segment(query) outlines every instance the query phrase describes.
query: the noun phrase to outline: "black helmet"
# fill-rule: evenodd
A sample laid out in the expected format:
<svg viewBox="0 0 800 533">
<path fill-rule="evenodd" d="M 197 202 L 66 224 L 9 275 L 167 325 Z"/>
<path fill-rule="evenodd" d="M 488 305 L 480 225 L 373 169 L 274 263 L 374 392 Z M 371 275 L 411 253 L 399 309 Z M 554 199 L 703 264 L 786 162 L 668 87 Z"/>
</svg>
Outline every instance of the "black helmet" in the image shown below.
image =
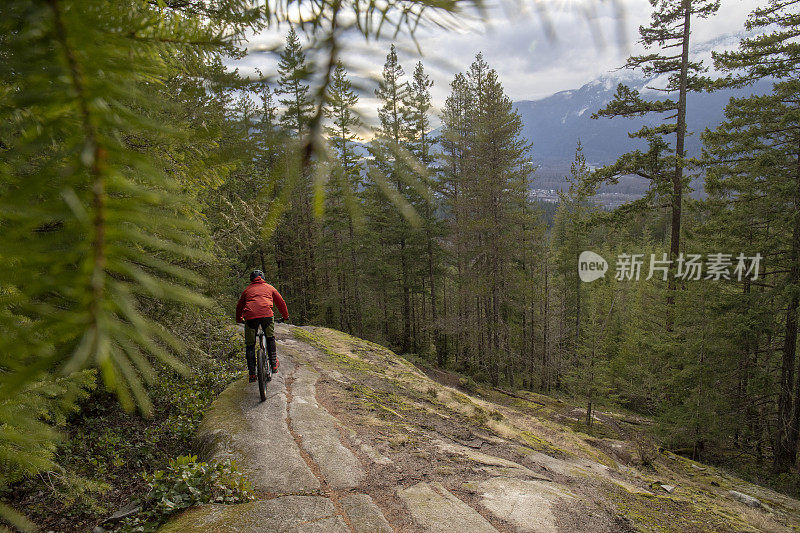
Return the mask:
<svg viewBox="0 0 800 533">
<path fill-rule="evenodd" d="M 255 269 L 257 270 L 252 271 L 250 275 L 250 281 L 254 280 L 258 277 L 264 278 L 264 274 L 261 270 Z"/>
</svg>

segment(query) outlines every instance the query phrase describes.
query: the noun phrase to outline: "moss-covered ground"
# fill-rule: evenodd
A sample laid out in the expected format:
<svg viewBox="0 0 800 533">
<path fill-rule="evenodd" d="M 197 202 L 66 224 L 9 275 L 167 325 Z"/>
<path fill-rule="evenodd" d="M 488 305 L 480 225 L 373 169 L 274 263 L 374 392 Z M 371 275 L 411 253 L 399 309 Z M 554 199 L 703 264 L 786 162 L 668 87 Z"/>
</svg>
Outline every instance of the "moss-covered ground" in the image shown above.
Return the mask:
<svg viewBox="0 0 800 533">
<path fill-rule="evenodd" d="M 800 509 L 796 501 L 762 487 L 757 487 L 712 467 L 691 461 L 656 447 L 650 440 L 636 438 L 646 421 L 626 413 L 601 410 L 589 429 L 580 408 L 566 400 L 523 391 L 505 391 L 462 380 L 462 386 L 450 387 L 428 378 L 425 371 L 381 346 L 327 328 L 293 328 L 295 338 L 316 347 L 324 356 L 319 364 L 346 377 L 348 394 L 336 394 L 333 400 L 342 414 L 359 421 L 398 454 L 413 453 L 434 465 L 429 470 L 421 463 L 421 478 L 457 479 L 468 470 L 474 476 L 480 469 L 439 460 L 430 442 L 438 436 L 457 443 L 480 442 L 481 450 L 531 467 L 524 457 L 538 451 L 570 467 L 563 469 L 568 475 L 540 470 L 567 486 L 583 500 L 622 520 L 632 530 L 660 532 L 713 531 L 788 531 L 800 528 Z M 727 491 L 733 489 L 758 496 L 772 508 L 772 512 L 753 510 L 727 496 Z M 663 490 L 662 484 L 676 487 L 671 494 Z M 468 461 L 468 454 L 458 461 Z"/>
</svg>

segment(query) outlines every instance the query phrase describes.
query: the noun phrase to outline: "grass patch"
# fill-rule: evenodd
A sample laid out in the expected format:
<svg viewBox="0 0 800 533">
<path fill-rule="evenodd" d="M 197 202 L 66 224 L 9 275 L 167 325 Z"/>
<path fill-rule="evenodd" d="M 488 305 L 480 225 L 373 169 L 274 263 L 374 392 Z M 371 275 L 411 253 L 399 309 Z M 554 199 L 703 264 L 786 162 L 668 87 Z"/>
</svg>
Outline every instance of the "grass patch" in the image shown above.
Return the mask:
<svg viewBox="0 0 800 533">
<path fill-rule="evenodd" d="M 321 350 L 334 361 L 347 366 L 348 370 L 360 373 L 368 373 L 374 371 L 373 367 L 361 359 L 345 353 L 341 350 L 335 349 L 332 343 L 324 336 L 313 331 L 298 327 L 292 329 L 292 333 L 296 339 L 309 344 Z"/>
<path fill-rule="evenodd" d="M 489 418 L 485 410 L 478 406 L 473 406 L 473 412 L 470 418 L 471 418 L 475 425 L 480 426 L 484 426 L 488 422 Z"/>
<path fill-rule="evenodd" d="M 536 403 L 519 398 L 511 398 L 511 406 L 517 409 L 528 410 L 534 411 L 537 416 L 539 416 L 546 413 L 550 414 L 547 409 L 543 406 Z"/>
<path fill-rule="evenodd" d="M 548 441 L 541 438 L 529 431 L 524 430 L 520 432 L 520 436 L 526 445 L 535 450 L 556 457 L 560 457 L 560 458 L 572 456 L 571 453 L 556 447 Z"/>
<path fill-rule="evenodd" d="M 352 388 L 354 396 L 363 402 L 361 403 L 370 409 L 379 412 L 381 416 L 390 415 L 401 418 L 405 418 L 401 411 L 406 411 L 410 409 L 405 403 L 397 394 L 384 391 L 361 384 L 353 384 Z"/>
<path fill-rule="evenodd" d="M 708 532 L 721 533 L 739 531 L 755 531 L 723 508 L 716 508 L 710 501 L 697 502 L 661 496 L 632 493 L 617 485 L 608 483 L 604 486 L 609 500 L 615 505 L 618 514 L 631 522 L 638 530 L 650 533 L 673 533 Z"/>
<path fill-rule="evenodd" d="M 459 404 L 472 406 L 474 404 L 468 396 L 464 394 L 455 392 L 451 392 L 451 397 Z"/>
</svg>

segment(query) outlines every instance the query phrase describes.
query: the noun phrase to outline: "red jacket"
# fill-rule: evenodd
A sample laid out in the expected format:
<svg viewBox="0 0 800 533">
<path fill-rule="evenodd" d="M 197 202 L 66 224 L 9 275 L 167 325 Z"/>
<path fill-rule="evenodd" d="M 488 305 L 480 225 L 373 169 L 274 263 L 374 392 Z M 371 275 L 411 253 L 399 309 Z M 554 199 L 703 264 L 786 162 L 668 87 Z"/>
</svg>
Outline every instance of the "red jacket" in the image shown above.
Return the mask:
<svg viewBox="0 0 800 533">
<path fill-rule="evenodd" d="M 273 317 L 273 301 L 278 308 L 283 318 L 288 320 L 288 310 L 285 302 L 277 290 L 272 286 L 266 283 L 261 277 L 257 277 L 243 292 L 237 304 L 236 313 L 236 320 L 240 323 L 251 319 L 267 317 Z"/>
</svg>

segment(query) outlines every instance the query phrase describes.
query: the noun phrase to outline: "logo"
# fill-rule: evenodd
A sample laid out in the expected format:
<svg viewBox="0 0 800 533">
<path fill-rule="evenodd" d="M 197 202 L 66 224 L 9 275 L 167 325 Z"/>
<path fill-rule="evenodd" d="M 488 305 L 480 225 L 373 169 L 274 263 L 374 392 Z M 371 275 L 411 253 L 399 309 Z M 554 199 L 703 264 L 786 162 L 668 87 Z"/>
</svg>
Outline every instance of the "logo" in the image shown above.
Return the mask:
<svg viewBox="0 0 800 533">
<path fill-rule="evenodd" d="M 603 277 L 608 269 L 608 264 L 604 258 L 598 254 L 591 251 L 582 251 L 578 260 L 578 275 L 582 282 L 590 282 Z"/>
<path fill-rule="evenodd" d="M 759 253 L 749 256 L 744 253 L 707 253 L 704 259 L 701 254 L 681 253 L 674 259 L 669 258 L 667 253 L 662 253 L 659 259 L 655 253 L 649 254 L 649 269 L 645 253 L 620 253 L 616 259 L 614 280 L 619 281 L 638 281 L 643 278 L 647 281 L 654 279 L 666 281 L 670 278 L 691 281 L 707 280 L 714 281 L 741 281 L 745 280 L 756 281 L 759 277 L 761 261 L 764 257 Z M 591 251 L 582 251 L 578 259 L 578 277 L 584 282 L 591 282 L 605 276 L 609 265 L 602 256 Z"/>
</svg>

